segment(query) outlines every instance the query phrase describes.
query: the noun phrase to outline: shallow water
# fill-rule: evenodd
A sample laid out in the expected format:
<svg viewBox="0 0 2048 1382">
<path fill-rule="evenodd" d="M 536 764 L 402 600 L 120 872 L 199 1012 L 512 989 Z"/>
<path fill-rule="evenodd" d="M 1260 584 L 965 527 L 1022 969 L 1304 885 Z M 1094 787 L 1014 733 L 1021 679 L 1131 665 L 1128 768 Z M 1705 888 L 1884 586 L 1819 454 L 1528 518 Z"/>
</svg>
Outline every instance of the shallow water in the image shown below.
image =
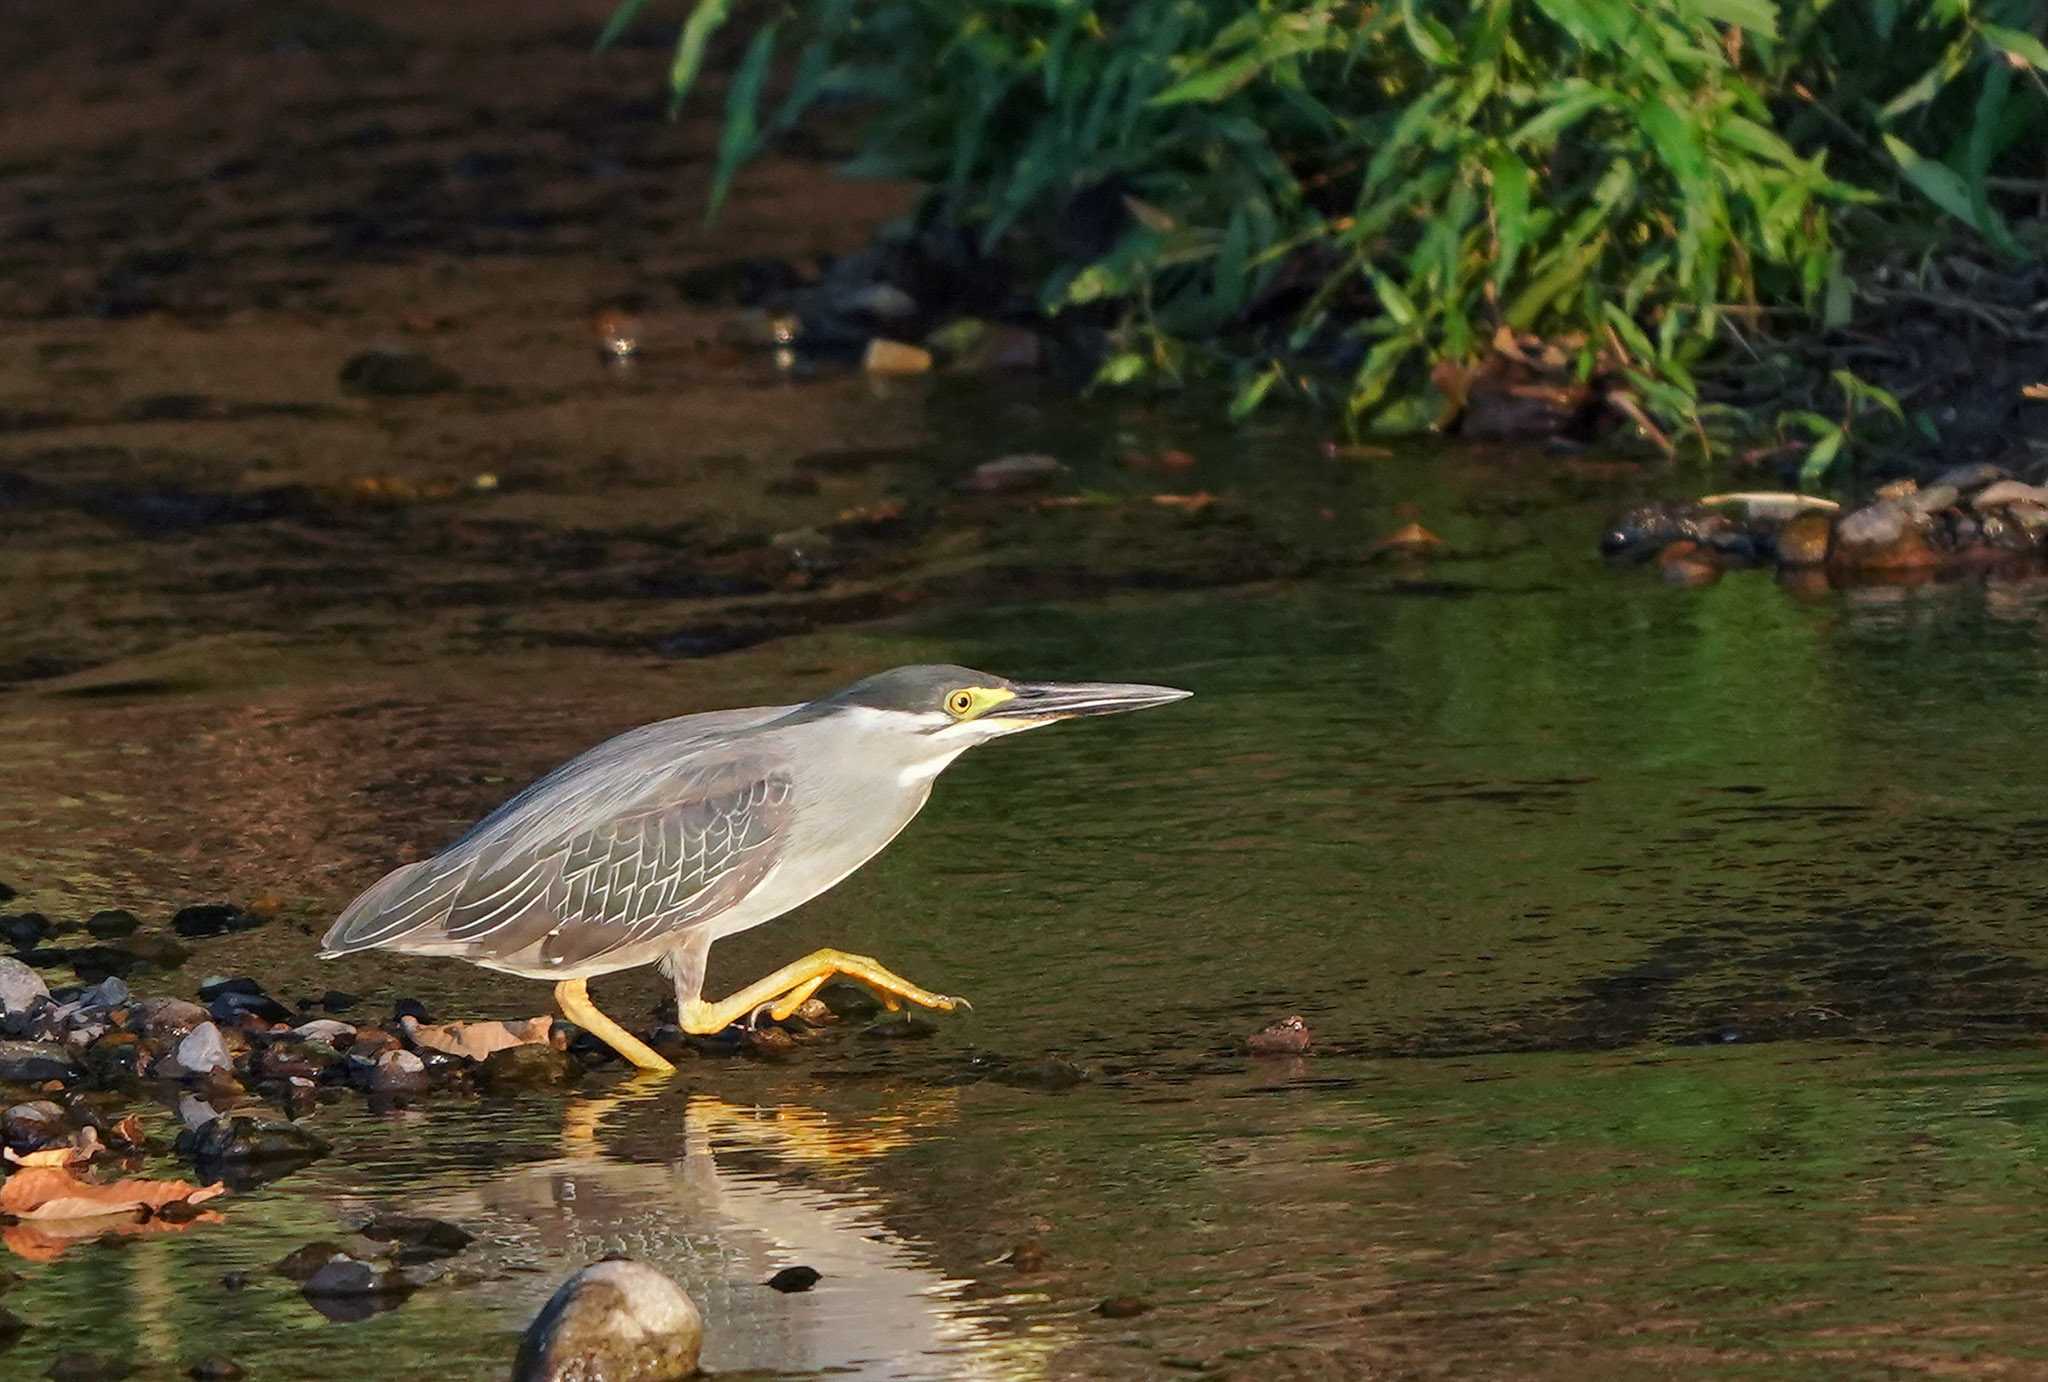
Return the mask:
<svg viewBox="0 0 2048 1382">
<path fill-rule="evenodd" d="M 2048 1373 L 2040 1310 L 2048 944 L 2037 921 L 2044 584 L 2000 576 L 1838 592 L 1741 572 L 1694 591 L 1597 562 L 1600 525 L 1626 504 L 1754 481 L 1604 459 L 1445 450 L 1328 460 L 1299 419 L 1250 430 L 983 380 L 881 383 L 793 374 L 715 341 L 721 315 L 681 304 L 672 277 L 705 257 L 848 249 L 901 195 L 831 186 L 798 159 L 742 179 L 719 248 L 693 236 L 709 129 L 654 119 L 664 44 L 586 58 L 605 0 L 456 7 L 137 3 L 111 57 L 93 27 L 41 21 L 0 84 L 15 159 L 0 171 L 0 218 L 20 227 L 0 294 L 0 879 L 59 921 L 121 905 L 155 928 L 188 902 L 263 899 L 277 919 L 134 986 L 188 995 L 212 972 L 251 973 L 287 1000 L 353 989 L 363 1019 L 415 995 L 442 1017 L 534 1014 L 545 989 L 447 962 L 310 956 L 333 912 L 388 867 L 441 845 L 540 771 L 609 733 L 670 713 L 803 697 L 895 662 L 952 659 L 1019 676 L 1149 679 L 1193 688 L 1192 702 L 993 745 L 949 770 L 927 812 L 882 858 L 800 913 L 718 946 L 710 986 L 722 992 L 820 944 L 859 950 L 977 1006 L 916 1041 L 840 1031 L 782 1061 L 701 1059 L 652 1085 L 600 1069 L 572 1091 L 368 1111 L 352 1093 L 313 1115 L 334 1155 L 218 1201 L 216 1221 L 59 1250 L 0 1231 L 5 1307 L 30 1325 L 0 1367 L 33 1378 L 68 1351 L 120 1357 L 157 1380 L 218 1353 L 260 1378 L 502 1378 L 521 1326 L 567 1272 L 613 1250 L 649 1258 L 688 1284 L 709 1318 L 706 1363 L 724 1376 L 901 1378 L 1810 1377 Z M 448 1278 L 367 1319 L 328 1320 L 267 1264 L 384 1206 L 445 1216 L 478 1235 Z M 425 399 L 357 399 L 335 387 L 344 359 L 390 339 L 459 368 L 464 388 Z M 970 466 L 1033 450 L 1070 464 L 1063 507 L 954 489 Z M 630 297 L 646 328 L 638 366 L 609 371 L 591 349 L 591 310 Z M 1426 566 L 1368 560 L 1373 541 L 1416 516 L 1455 550 Z M 1239 1039 L 1293 1012 L 1317 1032 L 1306 1059 L 1250 1059 Z M 665 992 L 649 971 L 599 980 L 600 1001 L 641 1026 Z M 824 1273 L 806 1295 L 760 1284 L 792 1263 Z M 1170 447 L 1196 464 L 1164 474 L 1123 464 Z M 1113 1320 L 1094 1307 L 1123 1295 L 1151 1308 Z"/>
<path fill-rule="evenodd" d="M 1591 539 L 1612 499 L 1558 460 L 1415 455 L 1333 473 L 1279 433 L 1207 455 L 1199 482 L 1315 559 L 1316 574 L 1189 593 L 1128 591 L 968 610 L 941 597 L 915 614 L 682 664 L 553 645 L 391 661 L 330 656 L 318 633 L 193 659 L 167 685 L 23 688 L 7 698 L 4 875 L 53 916 L 128 904 L 150 919 L 203 894 L 277 896 L 281 919 L 137 987 L 185 993 L 208 971 L 251 972 L 288 997 L 335 986 L 463 1015 L 539 1012 L 545 990 L 451 964 L 379 957 L 316 965 L 310 940 L 334 909 L 409 848 L 432 847 L 540 768 L 610 729 L 683 708 L 802 695 L 882 664 L 940 656 L 1030 676 L 1130 676 L 1194 688 L 1190 703 L 1014 740 L 963 759 L 897 846 L 802 914 L 720 944 L 714 990 L 824 943 L 865 951 L 977 1008 L 913 1042 L 844 1034 L 778 1062 L 700 1060 L 653 1087 L 599 1072 L 572 1095 L 438 1102 L 379 1116 L 346 1099 L 315 1115 L 336 1155 L 220 1203 L 221 1219 L 180 1234 L 82 1246 L 25 1270 L 8 1306 L 35 1326 L 9 1357 L 32 1376 L 64 1350 L 123 1351 L 170 1377 L 178 1360 L 220 1351 L 266 1377 L 498 1377 L 520 1327 L 565 1272 L 610 1250 L 650 1258 L 688 1284 L 710 1319 L 707 1364 L 722 1373 L 879 1378 L 1450 1375 L 1838 1376 L 2048 1367 L 2035 1296 L 2048 1084 L 2033 854 L 2048 825 L 2029 775 L 2044 654 L 2039 588 L 2009 581 L 1791 598 L 1758 572 L 1689 592 L 1598 564 Z M 373 1205 L 437 1213 L 479 1234 L 456 1276 L 364 1321 L 330 1323 L 265 1265 Z M 1416 569 L 1339 559 L 1397 523 L 1405 502 L 1468 555 Z M 1116 420 L 1081 415 L 1023 437 L 1113 484 Z M 1318 1049 L 1300 1061 L 1239 1055 L 1240 1036 L 1292 1011 L 1314 1025 Z M 650 972 L 601 981 L 601 999 L 643 1022 L 662 985 Z M 794 1262 L 825 1273 L 813 1292 L 783 1297 L 759 1283 Z M 1031 1083 L 1049 1052 L 1090 1072 L 1068 1090 Z M 981 454 L 971 442 L 935 443 L 934 469 Z M 1152 1307 L 1125 1320 L 1092 1309 L 1120 1294 Z M 1025 1241 L 1044 1251 L 1037 1271 L 1003 1260 Z M 1199 566 L 1204 530 L 1187 529 L 1181 559 Z M 359 644 L 405 636 L 365 617 Z"/>
</svg>

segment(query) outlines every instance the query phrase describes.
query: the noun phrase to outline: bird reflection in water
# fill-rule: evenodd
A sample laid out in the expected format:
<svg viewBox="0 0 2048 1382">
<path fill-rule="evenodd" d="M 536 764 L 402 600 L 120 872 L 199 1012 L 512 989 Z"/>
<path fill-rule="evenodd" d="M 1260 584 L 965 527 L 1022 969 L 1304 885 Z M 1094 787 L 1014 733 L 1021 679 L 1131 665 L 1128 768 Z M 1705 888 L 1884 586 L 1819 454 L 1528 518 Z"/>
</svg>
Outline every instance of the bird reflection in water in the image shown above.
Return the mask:
<svg viewBox="0 0 2048 1382">
<path fill-rule="evenodd" d="M 482 1236 L 515 1268 L 547 1263 L 547 1272 L 515 1276 L 517 1295 L 501 1303 L 524 1314 L 540 1307 L 563 1271 L 610 1254 L 625 1254 L 664 1269 L 688 1290 L 705 1314 L 707 1369 L 895 1371 L 906 1360 L 932 1360 L 913 1370 L 963 1378 L 1011 1376 L 1055 1342 L 999 1335 L 960 1295 L 965 1284 L 932 1266 L 916 1244 L 888 1229 L 880 1195 L 856 1171 L 923 1138 L 958 1114 L 956 1091 L 917 1089 L 855 1116 L 790 1102 L 749 1107 L 661 1082 L 634 1081 L 571 1103 L 563 1116 L 560 1156 L 519 1166 L 430 1203 L 426 1211 L 485 1228 Z M 813 1292 L 784 1296 L 763 1284 L 778 1271 L 799 1264 L 822 1274 Z"/>
</svg>

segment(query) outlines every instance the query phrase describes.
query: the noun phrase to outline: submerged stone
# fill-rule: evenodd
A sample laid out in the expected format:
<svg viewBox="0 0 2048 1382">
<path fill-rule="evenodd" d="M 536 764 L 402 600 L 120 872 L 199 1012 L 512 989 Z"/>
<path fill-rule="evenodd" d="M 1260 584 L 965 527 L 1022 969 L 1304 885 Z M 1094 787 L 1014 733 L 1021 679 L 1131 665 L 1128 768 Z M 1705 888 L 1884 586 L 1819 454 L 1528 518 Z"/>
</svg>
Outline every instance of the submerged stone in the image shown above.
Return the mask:
<svg viewBox="0 0 2048 1382">
<path fill-rule="evenodd" d="M 523 1336 L 512 1373 L 513 1382 L 581 1382 L 602 1377 L 607 1382 L 667 1382 L 696 1373 L 702 1344 L 702 1318 L 693 1300 L 675 1283 L 650 1265 L 630 1260 L 612 1260 L 591 1264 L 568 1279 L 543 1307 Z"/>
<path fill-rule="evenodd" d="M 210 937 L 254 928 L 262 924 L 262 918 L 232 904 L 215 903 L 189 906 L 178 911 L 173 917 L 172 928 L 180 936 L 192 938 Z"/>
<path fill-rule="evenodd" d="M 31 967 L 12 957 L 0 957 L 0 1015 L 11 1016 L 25 1015 L 38 999 L 47 999 L 49 991 L 44 981 Z"/>
<path fill-rule="evenodd" d="M 822 1274 L 815 1269 L 806 1265 L 796 1265 L 778 1270 L 765 1284 L 776 1291 L 784 1293 L 796 1293 L 808 1291 L 822 1278 Z"/>
<path fill-rule="evenodd" d="M 0 1040 L 0 1083 L 38 1084 L 54 1080 L 69 1083 L 82 1073 L 77 1061 L 64 1045 L 52 1042 Z"/>
</svg>

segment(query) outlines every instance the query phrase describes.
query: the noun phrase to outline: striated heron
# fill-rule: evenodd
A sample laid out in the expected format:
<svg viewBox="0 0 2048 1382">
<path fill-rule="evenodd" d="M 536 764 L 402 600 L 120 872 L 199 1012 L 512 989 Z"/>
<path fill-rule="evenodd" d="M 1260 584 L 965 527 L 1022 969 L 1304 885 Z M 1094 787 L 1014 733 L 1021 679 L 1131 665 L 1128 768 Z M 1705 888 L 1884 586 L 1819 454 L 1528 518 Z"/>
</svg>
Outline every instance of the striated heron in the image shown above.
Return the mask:
<svg viewBox="0 0 2048 1382">
<path fill-rule="evenodd" d="M 865 957 L 824 948 L 717 1002 L 701 997 L 710 943 L 766 922 L 827 891 L 883 849 L 922 810 L 937 775 L 965 750 L 993 739 L 1063 719 L 1140 709 L 1184 698 L 1188 691 L 1138 684 L 1018 682 L 952 665 L 894 668 L 808 704 L 718 711 L 666 720 L 623 733 L 559 767 L 519 793 L 437 856 L 394 870 L 350 904 L 322 939 L 323 959 L 373 948 L 464 959 L 487 968 L 553 982 L 564 1014 L 643 1069 L 670 1070 L 668 1062 L 595 1007 L 586 990 L 589 978 L 658 961 L 674 981 L 681 1027 L 692 1034 L 714 1033 L 765 1009 L 778 1021 L 795 1012 L 828 978 L 842 974 L 877 990 L 892 1008 L 902 1001 L 949 1012 L 963 1001 L 927 991 Z"/>
</svg>

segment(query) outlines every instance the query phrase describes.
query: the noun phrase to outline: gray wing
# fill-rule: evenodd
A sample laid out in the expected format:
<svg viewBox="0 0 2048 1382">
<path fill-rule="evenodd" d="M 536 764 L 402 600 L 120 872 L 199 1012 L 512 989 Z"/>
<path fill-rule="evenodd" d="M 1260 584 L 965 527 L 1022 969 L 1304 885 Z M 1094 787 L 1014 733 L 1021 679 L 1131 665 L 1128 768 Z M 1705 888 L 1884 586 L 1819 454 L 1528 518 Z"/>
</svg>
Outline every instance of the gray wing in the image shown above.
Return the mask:
<svg viewBox="0 0 2048 1382">
<path fill-rule="evenodd" d="M 375 947 L 519 961 L 541 971 L 578 965 L 708 921 L 747 896 L 776 863 L 794 810 L 793 780 L 785 764 L 759 753 L 688 753 L 649 772 L 629 742 L 613 741 L 535 784 L 441 855 L 390 874 L 349 907 L 322 942 L 325 955 Z"/>
</svg>

